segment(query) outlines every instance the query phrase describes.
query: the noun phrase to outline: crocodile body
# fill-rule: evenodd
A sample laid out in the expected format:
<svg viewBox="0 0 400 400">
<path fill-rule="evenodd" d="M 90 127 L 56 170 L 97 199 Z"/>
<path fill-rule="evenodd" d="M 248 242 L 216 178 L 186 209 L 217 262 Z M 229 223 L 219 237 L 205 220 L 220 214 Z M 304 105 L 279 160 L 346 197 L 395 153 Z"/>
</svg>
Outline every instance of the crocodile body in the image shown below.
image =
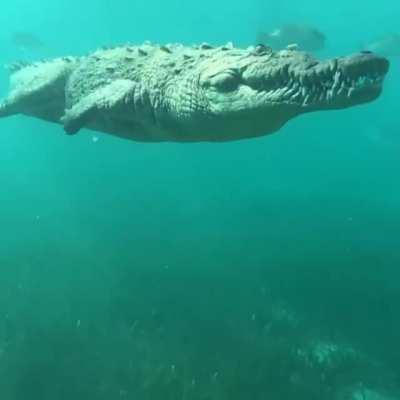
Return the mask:
<svg viewBox="0 0 400 400">
<path fill-rule="evenodd" d="M 144 44 L 140 46 L 123 46 L 99 50 L 83 57 L 66 57 L 25 65 L 18 65 L 13 68 L 9 96 L 0 103 L 0 116 L 23 114 L 62 124 L 67 133 L 74 134 L 84 127 L 133 140 L 150 142 L 171 141 L 183 142 L 236 140 L 260 136 L 277 131 L 288 121 L 300 114 L 313 111 L 345 108 L 372 101 L 379 96 L 389 65 L 387 60 L 367 52 L 320 62 L 310 55 L 292 48 L 276 52 L 262 45 L 245 49 L 234 48 L 231 44 L 215 48 L 207 44 L 190 47 L 179 44 L 161 45 Z"/>
</svg>

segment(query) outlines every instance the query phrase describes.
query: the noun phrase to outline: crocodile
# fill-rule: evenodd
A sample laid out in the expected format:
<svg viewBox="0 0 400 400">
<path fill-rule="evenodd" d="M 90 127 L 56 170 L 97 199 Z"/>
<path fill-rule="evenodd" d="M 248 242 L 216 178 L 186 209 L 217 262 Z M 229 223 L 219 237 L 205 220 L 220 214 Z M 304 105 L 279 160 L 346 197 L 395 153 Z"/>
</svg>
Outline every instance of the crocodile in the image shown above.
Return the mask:
<svg viewBox="0 0 400 400">
<path fill-rule="evenodd" d="M 67 134 L 75 134 L 83 128 L 103 132 L 136 141 L 149 142 L 223 142 L 263 136 L 277 131 L 290 120 L 303 113 L 325 110 L 342 109 L 373 101 L 382 93 L 384 79 L 389 69 L 389 60 L 368 51 L 326 60 L 319 60 L 293 46 L 276 52 L 264 45 L 237 48 L 231 43 L 217 47 L 206 43 L 194 46 L 145 43 L 141 45 L 125 45 L 99 49 L 85 56 L 56 58 L 28 64 L 18 63 L 11 66 L 10 93 L 0 104 L 0 117 L 22 114 L 61 124 Z"/>
</svg>

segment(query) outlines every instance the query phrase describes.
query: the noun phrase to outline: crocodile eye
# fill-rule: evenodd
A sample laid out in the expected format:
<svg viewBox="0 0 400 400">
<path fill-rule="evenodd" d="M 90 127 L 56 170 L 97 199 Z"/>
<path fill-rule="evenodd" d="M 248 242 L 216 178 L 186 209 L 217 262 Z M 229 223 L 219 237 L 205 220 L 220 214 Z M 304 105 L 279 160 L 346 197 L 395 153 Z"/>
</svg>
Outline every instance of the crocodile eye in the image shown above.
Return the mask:
<svg viewBox="0 0 400 400">
<path fill-rule="evenodd" d="M 272 53 L 272 49 L 269 47 L 261 43 L 256 45 L 252 53 L 254 55 L 260 56 L 265 55 L 271 53 Z"/>
<path fill-rule="evenodd" d="M 239 82 L 240 80 L 238 75 L 231 73 L 224 72 L 224 73 L 219 74 L 211 78 L 210 82 L 211 86 L 215 87 L 216 89 L 220 91 L 227 92 L 233 91 L 238 88 Z"/>
</svg>

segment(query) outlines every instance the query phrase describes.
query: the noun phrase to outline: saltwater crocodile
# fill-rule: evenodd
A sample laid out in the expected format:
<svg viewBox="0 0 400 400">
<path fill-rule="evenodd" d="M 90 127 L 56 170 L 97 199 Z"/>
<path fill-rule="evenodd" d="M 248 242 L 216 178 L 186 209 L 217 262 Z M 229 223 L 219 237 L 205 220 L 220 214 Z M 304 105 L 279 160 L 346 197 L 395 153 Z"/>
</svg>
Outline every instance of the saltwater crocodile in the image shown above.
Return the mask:
<svg viewBox="0 0 400 400">
<path fill-rule="evenodd" d="M 263 45 L 238 50 L 230 44 L 218 47 L 206 44 L 190 47 L 179 44 L 157 45 L 146 43 L 140 46 L 129 45 L 102 49 L 82 57 L 64 57 L 26 65 L 20 63 L 12 68 L 10 94 L 0 105 L 0 116 L 23 114 L 62 124 L 67 134 L 74 134 L 83 128 L 105 132 L 133 140 L 150 142 L 169 141 L 185 142 L 198 141 L 228 141 L 260 136 L 274 132 L 295 116 L 312 111 L 345 108 L 372 101 L 380 95 L 384 78 L 390 63 L 385 59 L 368 52 L 321 61 L 293 47 L 275 52 Z"/>
</svg>

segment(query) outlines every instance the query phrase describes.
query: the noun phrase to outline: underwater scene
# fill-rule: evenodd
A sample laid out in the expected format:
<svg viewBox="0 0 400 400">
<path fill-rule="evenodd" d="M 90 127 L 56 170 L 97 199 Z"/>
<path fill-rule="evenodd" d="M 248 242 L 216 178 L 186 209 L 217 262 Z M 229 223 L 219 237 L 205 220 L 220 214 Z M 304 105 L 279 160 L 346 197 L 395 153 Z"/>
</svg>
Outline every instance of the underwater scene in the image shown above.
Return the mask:
<svg viewBox="0 0 400 400">
<path fill-rule="evenodd" d="M 400 107 L 400 1 L 340 0 L 325 3 L 315 0 L 184 1 L 72 0 L 15 0 L 3 3 L 0 18 L 0 91 L 0 400 L 400 400 Z"/>
</svg>

